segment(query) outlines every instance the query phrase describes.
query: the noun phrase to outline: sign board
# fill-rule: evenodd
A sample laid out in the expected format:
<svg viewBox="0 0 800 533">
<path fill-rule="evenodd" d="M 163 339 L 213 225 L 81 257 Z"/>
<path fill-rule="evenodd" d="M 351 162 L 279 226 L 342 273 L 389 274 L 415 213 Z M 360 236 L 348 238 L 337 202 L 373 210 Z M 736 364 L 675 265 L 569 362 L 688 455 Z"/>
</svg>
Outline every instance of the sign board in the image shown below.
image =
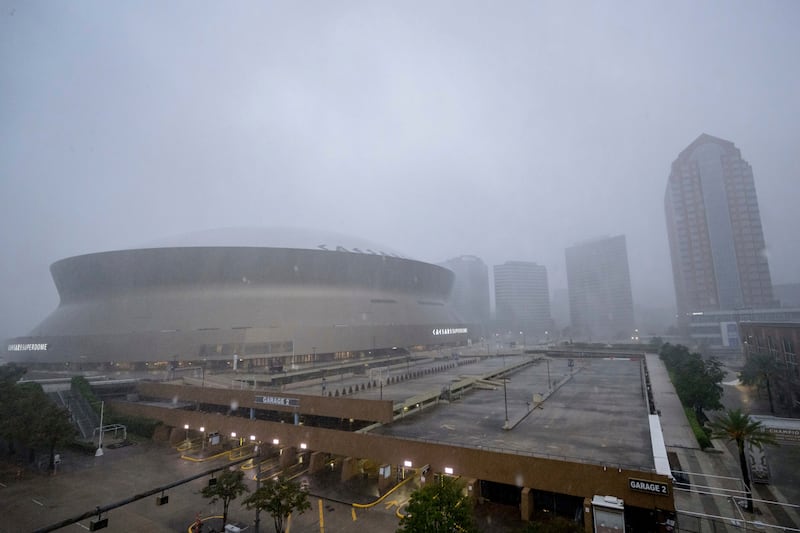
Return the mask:
<svg viewBox="0 0 800 533">
<path fill-rule="evenodd" d="M 632 478 L 629 478 L 629 489 L 656 495 L 661 495 L 665 496 L 669 494 L 669 488 L 667 484 L 662 482 Z"/>
<path fill-rule="evenodd" d="M 298 398 L 292 398 L 273 396 L 259 396 L 258 394 L 255 398 L 255 403 L 258 404 L 271 405 L 289 407 L 298 407 L 300 402 Z"/>
<path fill-rule="evenodd" d="M 770 480 L 770 473 L 765 453 L 763 447 L 756 447 L 749 440 L 746 444 L 746 451 L 747 461 L 750 473 L 751 480 L 756 483 L 769 484 Z"/>
</svg>

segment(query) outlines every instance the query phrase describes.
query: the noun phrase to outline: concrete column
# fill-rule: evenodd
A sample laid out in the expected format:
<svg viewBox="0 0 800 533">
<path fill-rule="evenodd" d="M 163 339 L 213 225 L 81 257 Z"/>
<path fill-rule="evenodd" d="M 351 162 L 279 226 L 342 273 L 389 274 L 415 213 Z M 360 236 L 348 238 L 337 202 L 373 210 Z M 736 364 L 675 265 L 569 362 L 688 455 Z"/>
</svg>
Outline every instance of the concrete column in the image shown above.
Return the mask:
<svg viewBox="0 0 800 533">
<path fill-rule="evenodd" d="M 320 452 L 313 452 L 310 454 L 309 465 L 309 473 L 313 474 L 323 469 L 325 465 L 325 461 L 327 454 Z"/>
<path fill-rule="evenodd" d="M 533 491 L 528 487 L 523 487 L 521 494 L 521 501 L 520 505 L 521 519 L 524 521 L 530 521 L 534 514 L 534 502 Z"/>
<path fill-rule="evenodd" d="M 593 533 L 594 529 L 592 507 L 592 499 L 588 497 L 584 499 L 583 507 L 584 513 L 584 533 Z"/>
<path fill-rule="evenodd" d="M 345 457 L 342 462 L 341 481 L 347 481 L 357 476 L 358 472 L 358 462 L 356 458 L 350 457 Z"/>
<path fill-rule="evenodd" d="M 173 446 L 179 443 L 184 440 L 185 440 L 186 436 L 186 429 L 174 427 L 170 429 L 168 440 L 169 444 Z"/>
<path fill-rule="evenodd" d="M 378 488 L 379 494 L 383 494 L 395 484 L 395 479 L 397 475 L 396 469 L 387 464 L 383 464 L 379 467 Z M 390 473 L 389 477 L 384 477 L 380 474 L 386 467 L 390 467 Z"/>
<path fill-rule="evenodd" d="M 280 460 L 280 464 L 281 468 L 286 468 L 292 465 L 296 462 L 297 454 L 296 448 L 292 447 L 286 447 L 281 450 Z"/>
<path fill-rule="evenodd" d="M 468 493 L 473 500 L 475 505 L 476 504 L 484 503 L 483 502 L 480 490 L 480 483 L 478 479 L 466 479 L 466 488 Z"/>
</svg>

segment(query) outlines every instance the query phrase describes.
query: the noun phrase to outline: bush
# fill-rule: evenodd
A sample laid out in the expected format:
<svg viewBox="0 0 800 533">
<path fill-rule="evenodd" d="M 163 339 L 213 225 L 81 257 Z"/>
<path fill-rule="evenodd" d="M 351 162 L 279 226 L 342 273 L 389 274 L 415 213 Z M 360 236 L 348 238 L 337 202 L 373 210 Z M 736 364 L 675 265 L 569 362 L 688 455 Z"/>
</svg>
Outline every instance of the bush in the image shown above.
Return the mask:
<svg viewBox="0 0 800 533">
<path fill-rule="evenodd" d="M 702 450 L 712 446 L 710 438 L 706 431 L 700 424 L 693 409 L 684 406 L 685 413 L 699 444 Z"/>
<path fill-rule="evenodd" d="M 71 390 L 72 392 L 81 396 L 86 399 L 92 408 L 96 413 L 100 414 L 100 400 L 95 395 L 88 381 L 82 376 L 73 376 L 71 379 Z"/>
<path fill-rule="evenodd" d="M 125 425 L 128 433 L 140 436 L 151 440 L 157 428 L 162 425 L 161 421 L 151 419 L 115 414 L 112 412 L 109 416 L 109 423 Z"/>
</svg>

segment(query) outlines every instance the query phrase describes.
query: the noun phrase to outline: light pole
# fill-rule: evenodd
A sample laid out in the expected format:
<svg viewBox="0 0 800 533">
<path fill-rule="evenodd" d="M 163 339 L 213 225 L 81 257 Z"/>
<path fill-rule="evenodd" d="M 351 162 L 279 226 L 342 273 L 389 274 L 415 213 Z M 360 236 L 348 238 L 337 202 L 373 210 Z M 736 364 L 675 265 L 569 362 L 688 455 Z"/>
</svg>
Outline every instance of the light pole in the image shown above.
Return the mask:
<svg viewBox="0 0 800 533">
<path fill-rule="evenodd" d="M 547 370 L 548 386 L 548 391 L 549 393 L 552 389 L 551 387 L 551 383 L 550 368 L 549 359 L 546 359 Z"/>
<path fill-rule="evenodd" d="M 103 423 L 104 407 L 104 403 L 105 402 L 101 401 L 100 427 L 100 431 L 98 443 L 98 447 L 94 456 L 98 457 L 103 456 L 102 439 L 103 441 Z"/>
<path fill-rule="evenodd" d="M 255 446 L 254 450 L 255 454 L 256 462 L 255 460 L 256 470 L 255 476 L 256 482 L 256 492 L 258 492 L 260 488 L 260 450 L 261 452 L 260 440 Z M 255 516 L 254 529 L 255 533 L 259 533 L 260 519 L 260 509 L 257 505 L 255 511 Z M 251 442 L 255 442 L 255 436 L 251 434 L 250 438 Z"/>
<path fill-rule="evenodd" d="M 205 434 L 205 428 L 201 426 L 199 429 L 202 434 L 201 449 L 202 450 L 204 450 L 205 444 L 205 439 L 206 441 Z"/>
<path fill-rule="evenodd" d="M 190 425 L 186 424 L 184 426 L 186 436 L 186 440 L 188 443 L 189 439 L 189 426 Z"/>
<path fill-rule="evenodd" d="M 505 423 L 504 428 L 508 428 L 508 413 L 507 398 L 506 383 L 506 379 L 504 375 L 503 380 L 504 399 L 505 411 Z"/>
</svg>

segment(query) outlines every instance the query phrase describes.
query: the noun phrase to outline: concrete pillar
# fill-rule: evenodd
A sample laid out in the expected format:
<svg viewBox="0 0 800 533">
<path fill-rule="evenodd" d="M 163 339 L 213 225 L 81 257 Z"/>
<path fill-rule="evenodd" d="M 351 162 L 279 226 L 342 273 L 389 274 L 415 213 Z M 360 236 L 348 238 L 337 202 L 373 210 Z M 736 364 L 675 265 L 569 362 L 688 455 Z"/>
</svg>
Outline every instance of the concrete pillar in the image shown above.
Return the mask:
<svg viewBox="0 0 800 533">
<path fill-rule="evenodd" d="M 320 452 L 313 452 L 310 454 L 309 465 L 309 473 L 313 474 L 323 469 L 326 462 L 327 454 Z"/>
<path fill-rule="evenodd" d="M 472 478 L 474 479 L 466 479 L 466 488 L 468 493 L 473 500 L 475 504 L 479 504 L 483 502 L 480 489 L 480 480 Z"/>
<path fill-rule="evenodd" d="M 521 519 L 524 521 L 530 521 L 534 514 L 534 502 L 533 491 L 528 487 L 523 487 L 521 494 L 521 501 L 520 505 Z"/>
<path fill-rule="evenodd" d="M 186 430 L 182 428 L 172 427 L 169 433 L 168 442 L 172 447 L 177 444 L 186 439 Z"/>
<path fill-rule="evenodd" d="M 378 483 L 378 490 L 380 495 L 384 494 L 388 490 L 395 485 L 395 478 L 397 474 L 396 469 L 390 465 L 386 464 L 382 464 L 379 468 Z M 390 470 L 390 475 L 387 477 L 382 476 L 381 473 L 388 467 Z"/>
<path fill-rule="evenodd" d="M 342 462 L 341 481 L 347 481 L 357 476 L 358 474 L 358 460 L 352 457 L 345 457 Z"/>
<path fill-rule="evenodd" d="M 584 499 L 583 509 L 584 511 L 584 533 L 593 533 L 594 529 L 592 507 L 592 499 L 588 497 Z"/>
<path fill-rule="evenodd" d="M 280 460 L 280 464 L 281 468 L 286 468 L 292 465 L 296 462 L 297 454 L 296 448 L 292 447 L 286 447 L 281 450 Z"/>
</svg>

